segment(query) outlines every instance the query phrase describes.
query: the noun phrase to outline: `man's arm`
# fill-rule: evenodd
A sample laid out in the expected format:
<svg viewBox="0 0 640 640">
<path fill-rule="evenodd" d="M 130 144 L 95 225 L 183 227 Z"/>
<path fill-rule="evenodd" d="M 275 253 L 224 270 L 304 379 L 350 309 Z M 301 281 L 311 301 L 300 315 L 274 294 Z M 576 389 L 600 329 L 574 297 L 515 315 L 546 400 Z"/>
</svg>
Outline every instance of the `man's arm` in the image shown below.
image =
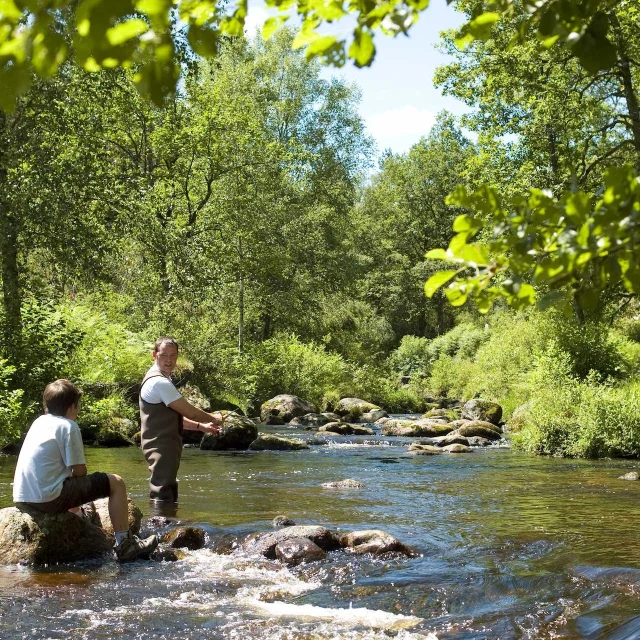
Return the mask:
<svg viewBox="0 0 640 640">
<path fill-rule="evenodd" d="M 186 428 L 191 429 L 197 428 L 197 423 L 213 423 L 214 425 L 221 426 L 224 420 L 220 413 L 210 414 L 194 406 L 185 399 L 184 398 L 180 398 L 166 405 L 196 425 L 190 427 L 185 425 Z"/>
<path fill-rule="evenodd" d="M 87 468 L 86 464 L 78 464 L 74 465 L 71 465 L 70 470 L 71 468 L 71 477 L 82 477 L 87 475 Z"/>
</svg>

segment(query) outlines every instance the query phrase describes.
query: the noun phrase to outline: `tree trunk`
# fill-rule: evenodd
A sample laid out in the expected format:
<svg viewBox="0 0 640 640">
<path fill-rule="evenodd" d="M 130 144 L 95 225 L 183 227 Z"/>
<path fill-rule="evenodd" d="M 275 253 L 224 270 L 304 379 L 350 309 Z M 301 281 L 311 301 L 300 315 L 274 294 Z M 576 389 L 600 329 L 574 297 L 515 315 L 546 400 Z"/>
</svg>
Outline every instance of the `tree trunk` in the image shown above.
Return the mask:
<svg viewBox="0 0 640 640">
<path fill-rule="evenodd" d="M 633 84 L 633 77 L 627 43 L 615 11 L 610 14 L 610 20 L 615 34 L 618 57 L 619 76 L 622 83 L 627 109 L 631 122 L 632 141 L 638 157 L 636 163 L 640 167 L 640 108 L 637 94 Z"/>
<path fill-rule="evenodd" d="M 241 273 L 239 281 L 239 310 L 238 333 L 238 352 L 240 355 L 243 353 L 244 315 L 244 279 Z"/>
</svg>

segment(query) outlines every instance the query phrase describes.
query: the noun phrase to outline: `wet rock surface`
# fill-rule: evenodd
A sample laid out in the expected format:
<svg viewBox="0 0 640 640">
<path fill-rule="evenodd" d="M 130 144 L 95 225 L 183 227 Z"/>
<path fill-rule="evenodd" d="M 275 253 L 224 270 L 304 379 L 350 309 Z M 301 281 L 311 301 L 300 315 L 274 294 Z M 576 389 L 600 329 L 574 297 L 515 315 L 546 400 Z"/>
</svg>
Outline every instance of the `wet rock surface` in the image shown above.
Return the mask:
<svg viewBox="0 0 640 640">
<path fill-rule="evenodd" d="M 279 541 L 276 545 L 275 550 L 275 557 L 289 566 L 296 566 L 302 563 L 324 560 L 326 557 L 326 552 L 308 538 L 299 537 L 295 537 Z"/>
<path fill-rule="evenodd" d="M 401 542 L 393 536 L 381 530 L 363 530 L 359 531 L 354 531 L 340 536 L 340 545 L 344 548 L 349 548 L 352 552 L 357 554 L 370 553 L 377 555 L 390 552 L 394 552 L 401 553 L 407 556 L 416 556 L 415 552 L 409 547 Z"/>
<path fill-rule="evenodd" d="M 316 413 L 316 409 L 313 404 L 297 396 L 288 394 L 281 394 L 268 400 L 261 405 L 260 416 L 262 422 L 268 424 L 284 424 L 296 417 L 301 417 L 307 414 Z"/>
<path fill-rule="evenodd" d="M 206 542 L 206 532 L 200 528 L 189 526 L 185 526 L 176 528 L 166 533 L 162 538 L 162 542 L 172 548 L 176 549 L 185 548 L 191 550 L 197 550 L 203 548 Z"/>
<path fill-rule="evenodd" d="M 289 450 L 300 450 L 309 449 L 309 445 L 302 440 L 291 438 L 286 438 L 278 436 L 266 434 L 260 434 L 249 446 L 250 450 L 262 451 L 267 450 L 276 450 L 280 451 Z"/>
<path fill-rule="evenodd" d="M 360 488 L 364 488 L 366 486 L 364 484 L 358 481 L 351 479 L 345 479 L 345 480 L 323 483 L 321 486 L 325 488 L 338 489 Z"/>
<path fill-rule="evenodd" d="M 205 450 L 227 450 L 231 449 L 242 450 L 248 449 L 250 445 L 258 436 L 258 429 L 254 422 L 249 418 L 233 413 L 229 413 L 224 416 L 223 427 L 218 435 L 205 433 L 200 444 L 200 449 Z"/>
</svg>

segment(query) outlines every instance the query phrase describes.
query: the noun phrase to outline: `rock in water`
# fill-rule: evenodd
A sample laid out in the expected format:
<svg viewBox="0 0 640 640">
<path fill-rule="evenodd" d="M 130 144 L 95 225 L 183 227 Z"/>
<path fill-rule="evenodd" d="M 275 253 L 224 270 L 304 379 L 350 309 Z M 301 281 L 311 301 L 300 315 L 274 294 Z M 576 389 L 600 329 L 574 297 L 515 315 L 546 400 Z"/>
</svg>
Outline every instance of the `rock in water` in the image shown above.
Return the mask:
<svg viewBox="0 0 640 640">
<path fill-rule="evenodd" d="M 322 426 L 317 430 L 320 432 L 329 432 L 341 435 L 374 435 L 375 433 L 372 429 L 362 426 L 339 422 L 341 423 L 333 422 Z"/>
<path fill-rule="evenodd" d="M 109 498 L 103 498 L 91 503 L 84 504 L 81 508 L 83 516 L 89 520 L 94 525 L 101 528 L 110 535 L 114 534 L 108 507 Z M 128 496 L 128 519 L 129 527 L 136 536 L 139 533 L 142 519 L 142 512 L 132 499 Z"/>
<path fill-rule="evenodd" d="M 632 481 L 636 481 L 640 480 L 640 473 L 634 471 L 623 475 L 618 478 L 619 479 Z"/>
<path fill-rule="evenodd" d="M 422 444 L 414 443 L 409 446 L 408 452 L 415 455 L 438 455 L 442 453 L 443 449 L 437 446 Z"/>
<path fill-rule="evenodd" d="M 356 531 L 340 536 L 340 542 L 341 546 L 350 548 L 353 552 L 358 554 L 367 553 L 378 555 L 389 552 L 398 552 L 408 556 L 415 556 L 415 552 L 409 547 L 391 535 L 381 530 L 365 530 L 361 531 Z"/>
<path fill-rule="evenodd" d="M 503 411 L 501 406 L 497 403 L 480 399 L 472 399 L 465 403 L 462 410 L 462 418 L 472 420 L 479 420 L 489 422 L 498 426 L 502 418 Z"/>
<path fill-rule="evenodd" d="M 68 512 L 51 516 L 27 507 L 10 507 L 0 510 L 0 564 L 14 564 L 19 563 L 37 565 L 64 563 L 96 558 L 113 549 L 113 542 L 102 529 L 92 524 L 85 518 Z"/>
<path fill-rule="evenodd" d="M 303 441 L 299 439 L 289 438 L 285 438 L 273 435 L 265 434 L 260 434 L 249 446 L 249 450 L 298 450 L 309 449 L 309 446 Z"/>
<path fill-rule="evenodd" d="M 335 408 L 335 413 L 339 414 L 345 420 L 350 422 L 358 420 L 362 415 L 372 411 L 381 410 L 379 406 L 358 398 L 344 398 L 340 400 Z"/>
<path fill-rule="evenodd" d="M 285 515 L 278 515 L 273 519 L 272 524 L 274 528 L 280 528 L 294 526 L 297 524 L 291 518 Z"/>
<path fill-rule="evenodd" d="M 173 530 L 164 535 L 161 541 L 173 548 L 186 548 L 192 550 L 197 550 L 205 547 L 206 535 L 205 531 L 199 528 L 187 526 L 189 527 L 180 527 Z"/>
<path fill-rule="evenodd" d="M 290 425 L 305 426 L 318 427 L 328 423 L 333 420 L 325 414 L 310 413 L 300 417 L 294 417 L 289 423 Z M 339 417 L 336 418 L 339 420 Z"/>
<path fill-rule="evenodd" d="M 468 446 L 458 443 L 450 444 L 441 448 L 446 452 L 459 454 L 460 453 L 471 453 L 472 449 Z"/>
<path fill-rule="evenodd" d="M 283 424 L 288 422 L 295 417 L 300 417 L 310 413 L 316 413 L 316 409 L 312 404 L 297 396 L 286 394 L 282 394 L 272 398 L 261 405 L 260 414 L 261 421 L 268 424 L 273 422 L 273 418 L 277 420 L 274 424 Z"/>
<path fill-rule="evenodd" d="M 346 480 L 331 482 L 323 483 L 321 486 L 325 488 L 335 488 L 339 489 L 348 488 L 364 488 L 365 485 L 355 480 L 351 479 L 344 479 Z"/>
<path fill-rule="evenodd" d="M 275 557 L 289 566 L 295 566 L 304 563 L 322 560 L 326 558 L 326 552 L 313 542 L 307 538 L 296 537 L 298 538 L 289 538 L 278 542 L 275 548 Z"/>
<path fill-rule="evenodd" d="M 262 555 L 267 558 L 272 559 L 276 558 L 276 547 L 278 543 L 284 540 L 295 538 L 305 538 L 310 540 L 322 549 L 329 551 L 340 548 L 340 543 L 333 533 L 325 527 L 309 525 L 307 526 L 298 525 L 283 528 L 277 531 L 273 532 L 253 534 L 246 539 L 242 546 L 243 550 L 248 553 Z"/>
<path fill-rule="evenodd" d="M 254 422 L 249 418 L 232 413 L 225 415 L 223 426 L 219 435 L 209 434 L 205 434 L 200 444 L 200 449 L 205 450 L 224 450 L 231 449 L 246 450 L 249 446 L 258 436 L 258 429 Z"/>
</svg>

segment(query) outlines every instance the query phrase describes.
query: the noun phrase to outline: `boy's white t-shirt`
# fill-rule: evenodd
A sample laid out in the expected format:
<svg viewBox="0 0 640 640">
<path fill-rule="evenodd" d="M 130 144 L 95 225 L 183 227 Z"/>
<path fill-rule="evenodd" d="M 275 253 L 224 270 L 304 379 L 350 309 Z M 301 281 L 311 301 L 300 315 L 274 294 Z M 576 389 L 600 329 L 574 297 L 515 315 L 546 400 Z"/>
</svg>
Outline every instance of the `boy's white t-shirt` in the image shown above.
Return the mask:
<svg viewBox="0 0 640 640">
<path fill-rule="evenodd" d="M 182 396 L 170 379 L 161 374 L 159 368 L 154 364 L 146 375 L 148 375 L 154 372 L 159 374 L 147 380 L 142 387 L 140 395 L 145 402 L 152 404 L 158 404 L 162 403 L 168 406 L 171 403 L 183 397 Z"/>
<path fill-rule="evenodd" d="M 64 480 L 70 475 L 72 465 L 85 464 L 83 444 L 80 430 L 75 421 L 59 416 L 45 414 L 34 421 L 27 434 L 19 455 L 14 477 L 13 492 L 13 502 L 24 502 L 43 503 L 56 499 L 60 494 Z"/>
</svg>

